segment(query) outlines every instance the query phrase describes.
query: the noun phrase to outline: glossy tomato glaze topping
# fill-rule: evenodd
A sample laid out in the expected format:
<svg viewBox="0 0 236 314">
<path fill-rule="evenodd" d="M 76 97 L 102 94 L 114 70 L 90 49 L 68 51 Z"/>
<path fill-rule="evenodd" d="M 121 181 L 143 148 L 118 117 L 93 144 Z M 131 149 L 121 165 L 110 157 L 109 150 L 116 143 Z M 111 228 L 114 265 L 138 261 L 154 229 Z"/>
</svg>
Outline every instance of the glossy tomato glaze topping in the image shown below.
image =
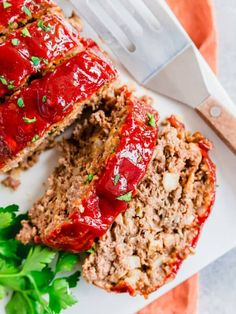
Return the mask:
<svg viewBox="0 0 236 314">
<path fill-rule="evenodd" d="M 117 72 L 109 63 L 99 57 L 91 49 L 78 54 L 58 67 L 53 73 L 49 73 L 41 79 L 35 80 L 28 88 L 23 88 L 4 103 L 0 105 L 0 169 L 4 166 L 9 159 L 13 158 L 23 149 L 29 144 L 36 141 L 55 124 L 62 121 L 79 103 L 90 97 L 106 84 L 114 80 L 117 76 Z"/>
<path fill-rule="evenodd" d="M 120 141 L 117 148 L 107 161 L 105 167 L 94 186 L 93 191 L 82 200 L 83 212 L 77 209 L 69 215 L 69 221 L 62 224 L 48 235 L 41 239 L 44 243 L 52 247 L 75 252 L 80 252 L 90 248 L 97 237 L 101 237 L 108 229 L 120 213 L 126 210 L 129 201 L 135 194 L 136 187 L 140 182 L 145 174 L 156 145 L 158 130 L 157 126 L 158 116 L 157 112 L 149 105 L 142 101 L 134 97 L 126 90 L 126 94 L 128 110 L 128 115 L 123 125 L 119 131 Z M 152 117 L 152 122 L 150 126 L 150 117 Z M 118 182 L 114 182 L 118 175 Z"/>
<path fill-rule="evenodd" d="M 78 37 L 78 33 L 63 19 L 54 15 L 48 15 L 24 28 L 18 29 L 7 36 L 7 40 L 0 44 L 0 97 L 4 96 L 22 84 L 32 75 L 52 66 L 52 63 L 57 63 L 60 59 L 73 52 L 80 51 L 84 48 Z"/>
<path fill-rule="evenodd" d="M 4 1 L 6 0 L 0 0 L 0 34 L 8 28 L 10 29 L 18 27 L 18 23 L 19 24 L 26 22 L 32 19 L 37 18 L 44 14 L 48 8 L 54 7 L 56 5 L 50 0 L 10 0 Z"/>
</svg>

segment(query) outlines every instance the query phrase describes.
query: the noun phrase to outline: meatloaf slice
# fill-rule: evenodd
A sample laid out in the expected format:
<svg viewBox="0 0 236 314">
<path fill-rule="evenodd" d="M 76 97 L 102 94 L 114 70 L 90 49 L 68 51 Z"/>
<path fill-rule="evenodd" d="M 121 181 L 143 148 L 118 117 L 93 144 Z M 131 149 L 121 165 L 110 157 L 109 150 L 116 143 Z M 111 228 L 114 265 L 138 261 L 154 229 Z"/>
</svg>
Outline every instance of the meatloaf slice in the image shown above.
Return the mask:
<svg viewBox="0 0 236 314">
<path fill-rule="evenodd" d="M 173 116 L 165 122 L 163 127 L 160 131 L 157 145 L 147 173 L 138 187 L 137 194 L 129 203 L 128 209 L 119 215 L 107 233 L 97 242 L 95 250 L 85 261 L 83 268 L 83 276 L 89 282 L 108 291 L 123 292 L 128 292 L 132 295 L 140 294 L 145 296 L 162 286 L 168 280 L 174 278 L 182 262 L 189 254 L 193 253 L 202 226 L 209 213 L 214 202 L 215 190 L 215 167 L 209 158 L 207 152 L 212 147 L 209 143 L 200 133 L 190 134 L 186 132 L 183 125 Z"/>
<path fill-rule="evenodd" d="M 22 88 L 3 103 L 0 105 L 0 170 L 7 171 L 16 166 L 42 143 L 46 137 L 50 136 L 56 130 L 57 132 L 61 131 L 67 126 L 81 113 L 83 106 L 100 97 L 105 90 L 109 88 L 111 84 L 117 77 L 117 73 L 110 61 L 99 49 L 95 46 L 79 53 L 56 68 L 56 70 L 47 74 L 41 79 L 34 80 L 28 87 Z"/>
<path fill-rule="evenodd" d="M 90 248 L 97 237 L 101 237 L 108 229 L 118 214 L 126 209 L 128 202 L 135 193 L 136 186 L 143 178 L 157 141 L 157 125 L 158 116 L 151 106 L 144 101 L 136 98 L 124 87 L 115 91 L 115 95 L 110 95 L 102 99 L 99 110 L 82 119 L 75 129 L 72 139 L 64 142 L 61 146 L 63 154 L 59 161 L 59 165 L 49 178 L 47 190 L 43 197 L 37 202 L 29 212 L 30 221 L 23 224 L 23 228 L 17 238 L 26 243 L 30 241 L 41 242 L 51 247 L 75 252 L 79 252 Z"/>
<path fill-rule="evenodd" d="M 48 11 L 53 11 L 60 14 L 61 10 L 53 1 L 49 0 L 10 0 L 4 1 L 6 0 L 0 0 L 0 35 L 8 33 L 12 30 L 22 26 L 26 24 L 30 21 L 32 21 L 46 14 Z"/>
<path fill-rule="evenodd" d="M 37 76 L 47 71 L 52 71 L 54 67 L 85 48 L 80 41 L 78 36 L 78 32 L 64 19 L 62 17 L 51 14 L 43 17 L 39 20 L 32 23 L 23 28 L 14 31 L 6 36 L 1 38 L 0 49 L 0 97 L 11 94 L 17 89 L 29 81 L 33 75 L 37 74 Z"/>
</svg>

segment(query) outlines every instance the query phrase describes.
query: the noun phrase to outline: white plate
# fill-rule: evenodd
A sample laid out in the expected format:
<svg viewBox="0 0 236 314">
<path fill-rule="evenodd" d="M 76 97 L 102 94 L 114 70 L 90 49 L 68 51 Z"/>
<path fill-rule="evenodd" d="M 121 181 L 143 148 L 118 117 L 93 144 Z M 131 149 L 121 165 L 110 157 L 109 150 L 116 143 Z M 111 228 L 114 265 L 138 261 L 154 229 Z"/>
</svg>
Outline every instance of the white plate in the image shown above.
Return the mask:
<svg viewBox="0 0 236 314">
<path fill-rule="evenodd" d="M 155 102 L 155 107 L 158 111 L 161 119 L 172 114 L 176 114 L 181 116 L 186 126 L 190 130 L 200 130 L 203 134 L 214 142 L 215 148 L 211 154 L 213 160 L 217 166 L 217 181 L 218 185 L 215 205 L 213 211 L 204 228 L 197 249 L 197 253 L 186 261 L 181 268 L 175 280 L 165 286 L 154 293 L 146 300 L 141 297 L 137 297 L 133 298 L 128 295 L 109 294 L 91 285 L 86 284 L 82 279 L 77 287 L 73 292 L 78 299 L 78 304 L 67 310 L 65 313 L 98 314 L 98 313 L 109 314 L 132 314 L 194 274 L 213 261 L 224 254 L 236 245 L 236 158 L 193 110 L 183 105 L 138 87 L 138 93 L 144 93 L 152 96 Z M 14 203 L 20 205 L 21 211 L 27 211 L 35 200 L 42 194 L 44 189 L 43 184 L 56 162 L 57 157 L 54 151 L 44 152 L 37 164 L 33 168 L 26 172 L 21 174 L 21 179 L 22 183 L 20 187 L 16 192 L 12 192 L 3 187 L 0 187 L 0 206 L 3 206 Z M 213 94 L 218 95 L 222 102 L 232 106 L 232 103 L 223 90 L 216 81 L 212 73 L 203 62 L 203 66 L 208 81 L 212 87 Z M 131 78 L 119 64 L 118 66 L 123 81 L 130 82 Z M 87 25 L 85 30 L 90 36 L 95 37 Z M 4 302 L 0 302 L 0 313 L 4 313 Z"/>
</svg>

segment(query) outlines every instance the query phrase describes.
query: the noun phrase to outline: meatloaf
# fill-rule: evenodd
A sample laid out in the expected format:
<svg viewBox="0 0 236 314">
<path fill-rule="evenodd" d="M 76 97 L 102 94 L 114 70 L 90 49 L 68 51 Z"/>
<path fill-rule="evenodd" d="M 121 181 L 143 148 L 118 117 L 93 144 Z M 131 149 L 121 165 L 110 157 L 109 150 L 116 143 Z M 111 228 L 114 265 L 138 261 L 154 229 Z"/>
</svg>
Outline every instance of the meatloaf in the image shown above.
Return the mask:
<svg viewBox="0 0 236 314">
<path fill-rule="evenodd" d="M 16 166 L 23 159 L 40 145 L 45 138 L 51 135 L 56 131 L 61 131 L 73 121 L 78 115 L 82 111 L 83 105 L 100 98 L 104 90 L 108 89 L 110 85 L 117 77 L 117 73 L 109 61 L 98 48 L 89 48 L 79 53 L 59 66 L 52 72 L 50 72 L 40 79 L 35 80 L 27 87 L 22 88 L 0 105 L 0 170 L 7 171 Z"/>
<path fill-rule="evenodd" d="M 18 29 L 1 38 L 0 49 L 0 97 L 4 97 L 8 94 L 11 94 L 17 89 L 29 81 L 33 75 L 38 75 L 48 71 L 52 71 L 54 67 L 85 48 L 80 41 L 78 32 L 63 18 L 52 14 L 49 14 L 22 28 Z"/>
<path fill-rule="evenodd" d="M 101 100 L 97 111 L 89 114 L 85 112 L 76 127 L 71 140 L 63 142 L 61 146 L 62 156 L 59 161 L 59 165 L 49 178 L 46 191 L 42 198 L 37 202 L 29 212 L 29 221 L 23 221 L 23 228 L 18 236 L 21 241 L 25 243 L 32 241 L 44 244 L 53 248 L 75 252 L 79 252 L 89 249 L 93 244 L 95 239 L 102 236 L 109 228 L 118 214 L 126 209 L 128 202 L 135 193 L 136 187 L 142 179 L 153 154 L 157 139 L 157 125 L 158 115 L 148 103 L 133 96 L 125 86 L 104 96 Z"/>
<path fill-rule="evenodd" d="M 8 32 L 19 27 L 23 26 L 29 22 L 41 17 L 42 16 L 51 11 L 58 13 L 61 13 L 61 9 L 57 6 L 56 6 L 54 2 L 50 0 L 0 0 L 0 35 Z"/>
<path fill-rule="evenodd" d="M 119 215 L 107 233 L 97 241 L 94 252 L 85 261 L 83 268 L 83 276 L 89 282 L 108 291 L 127 292 L 132 295 L 140 294 L 146 296 L 164 284 L 175 276 L 182 262 L 188 255 L 193 253 L 203 224 L 209 214 L 214 201 L 215 191 L 215 167 L 209 158 L 207 152 L 212 146 L 200 133 L 190 134 L 176 118 L 172 116 L 164 124 L 160 131 L 157 145 L 147 173 L 138 187 L 136 195 L 130 200 L 127 210 Z"/>
</svg>

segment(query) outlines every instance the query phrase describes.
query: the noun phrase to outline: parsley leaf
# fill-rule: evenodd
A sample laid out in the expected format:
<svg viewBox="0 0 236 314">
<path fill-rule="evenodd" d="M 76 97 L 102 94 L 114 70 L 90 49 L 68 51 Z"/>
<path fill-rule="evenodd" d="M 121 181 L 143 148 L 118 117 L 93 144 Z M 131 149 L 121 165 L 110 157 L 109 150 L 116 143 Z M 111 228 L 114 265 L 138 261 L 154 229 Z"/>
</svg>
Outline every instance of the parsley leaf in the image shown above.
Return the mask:
<svg viewBox="0 0 236 314">
<path fill-rule="evenodd" d="M 23 28 L 21 32 L 23 37 L 31 37 L 31 36 L 26 26 L 25 28 Z"/>
<path fill-rule="evenodd" d="M 74 267 L 75 267 L 78 262 L 78 257 L 77 255 L 66 252 L 62 252 L 64 253 L 60 253 L 59 256 L 58 261 L 56 267 L 56 272 L 68 272 L 72 271 Z"/>
<path fill-rule="evenodd" d="M 22 11 L 31 18 L 32 18 L 32 14 L 28 7 L 27 6 L 23 6 Z"/>
<path fill-rule="evenodd" d="M 113 183 L 114 181 L 114 185 L 118 185 L 117 184 L 120 178 L 120 174 L 117 174 L 115 177 Z"/>
<path fill-rule="evenodd" d="M 149 119 L 149 125 L 153 127 L 155 127 L 156 123 L 155 119 L 153 115 L 154 114 L 148 113 L 147 114 L 147 115 Z"/>
<path fill-rule="evenodd" d="M 38 246 L 34 246 L 36 247 L 32 247 L 24 263 L 23 267 L 22 272 L 25 273 L 33 271 L 41 271 L 46 265 L 47 264 L 51 263 L 56 254 L 57 253 L 47 248 L 45 248 Z"/>
<path fill-rule="evenodd" d="M 87 183 L 92 181 L 94 177 L 94 174 L 88 174 L 87 177 L 88 178 L 86 178 L 84 183 Z"/>
<path fill-rule="evenodd" d="M 26 218 L 25 215 L 16 215 L 19 206 L 13 205 L 5 207 L 0 207 L 0 299 L 4 298 L 11 289 L 12 294 L 5 308 L 7 314 L 57 314 L 67 307 L 76 303 L 76 301 L 68 288 L 75 287 L 80 277 L 80 272 L 78 271 L 71 275 L 66 277 L 58 277 L 58 273 L 64 271 L 71 271 L 77 263 L 78 255 L 74 255 L 70 253 L 57 253 L 46 247 L 30 245 L 25 246 L 14 238 L 19 231 L 21 221 Z M 55 256 L 59 256 L 57 260 Z"/>
<path fill-rule="evenodd" d="M 124 201 L 128 202 L 131 201 L 132 197 L 132 192 L 131 191 L 127 193 L 116 198 L 117 200 Z"/>
<path fill-rule="evenodd" d="M 17 205 L 13 204 L 11 205 L 10 205 L 6 207 L 0 207 L 0 213 L 6 213 L 6 212 L 10 213 L 14 213 L 18 211 L 19 207 Z"/>
<path fill-rule="evenodd" d="M 36 142 L 40 137 L 38 136 L 40 135 L 35 134 L 32 139 L 32 141 L 31 139 L 32 143 Z"/>
<path fill-rule="evenodd" d="M 34 65 L 34 66 L 38 66 L 40 64 L 41 58 L 33 56 L 32 55 L 31 59 Z"/>
<path fill-rule="evenodd" d="M 81 273 L 82 272 L 78 271 L 68 277 L 63 279 L 66 279 L 69 285 L 69 288 L 73 288 L 76 287 L 77 284 L 80 278 L 81 274 Z"/>
<path fill-rule="evenodd" d="M 94 243 L 92 247 L 88 250 L 85 252 L 90 254 L 94 253 L 94 252 L 96 248 L 96 243 Z"/>
<path fill-rule="evenodd" d="M 50 31 L 52 27 L 53 26 L 48 25 L 50 26 L 45 26 L 42 20 L 39 20 L 37 26 L 38 24 L 38 28 L 39 27 L 45 31 Z"/>
<path fill-rule="evenodd" d="M 11 213 L 5 212 L 6 213 L 2 212 L 4 213 L 0 213 L 0 228 L 5 228 L 9 227 L 12 223 L 13 219 L 13 217 Z"/>
<path fill-rule="evenodd" d="M 66 279 L 59 278 L 59 279 L 54 280 L 53 284 L 49 287 L 49 305 L 52 310 L 56 313 L 60 313 L 61 310 L 66 308 L 76 303 L 75 299 L 71 294 L 69 290 L 69 285 Z"/>
<path fill-rule="evenodd" d="M 20 42 L 17 38 L 13 38 L 11 41 L 12 45 L 14 46 L 18 46 Z"/>
<path fill-rule="evenodd" d="M 25 107 L 24 106 L 24 102 L 23 98 L 19 97 L 21 98 L 18 98 L 17 103 L 17 105 L 21 108 Z"/>
<path fill-rule="evenodd" d="M 4 76 L 0 76 L 0 81 L 3 85 L 7 85 L 8 83 Z"/>
<path fill-rule="evenodd" d="M 15 292 L 9 302 L 7 303 L 6 308 L 6 313 L 9 314 L 17 313 L 22 314 L 27 314 L 31 313 L 33 314 L 31 302 L 29 302 L 28 297 L 24 296 L 25 295 L 19 292 Z"/>
<path fill-rule="evenodd" d="M 45 94 L 42 98 L 42 102 L 45 103 L 47 100 L 47 96 Z"/>
<path fill-rule="evenodd" d="M 3 8 L 6 9 L 12 6 L 12 4 L 7 1 L 3 1 Z"/>
<path fill-rule="evenodd" d="M 1 255 L 8 258 L 16 258 L 18 259 L 17 255 L 17 251 L 19 244 L 19 242 L 13 239 L 11 239 L 7 241 L 3 240 L 0 241 L 0 255 Z"/>
<path fill-rule="evenodd" d="M 22 118 L 24 122 L 28 124 L 35 123 L 37 121 L 36 117 L 32 118 L 24 117 Z"/>
</svg>

